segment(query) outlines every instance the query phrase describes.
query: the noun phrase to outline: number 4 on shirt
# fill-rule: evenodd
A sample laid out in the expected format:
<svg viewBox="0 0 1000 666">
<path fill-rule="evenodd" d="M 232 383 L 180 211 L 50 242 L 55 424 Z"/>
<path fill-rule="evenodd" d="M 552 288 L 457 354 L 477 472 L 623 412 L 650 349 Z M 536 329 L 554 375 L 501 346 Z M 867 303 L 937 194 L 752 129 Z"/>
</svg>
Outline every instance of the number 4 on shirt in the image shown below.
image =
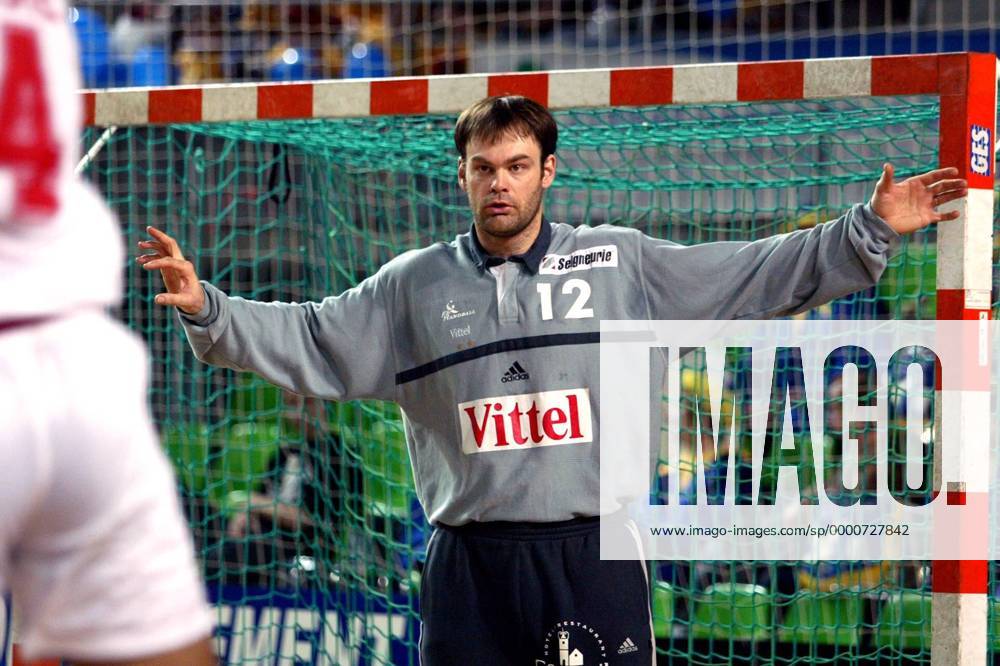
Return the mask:
<svg viewBox="0 0 1000 666">
<path fill-rule="evenodd" d="M 0 75 L 0 179 L 13 183 L 13 202 L 0 202 L 0 215 L 9 215 L 16 220 L 24 217 L 47 216 L 55 214 L 58 208 L 57 194 L 59 157 L 59 148 L 53 137 L 50 112 L 42 69 L 41 50 L 36 32 L 23 27 L 3 26 L 2 31 L 2 71 Z"/>
</svg>

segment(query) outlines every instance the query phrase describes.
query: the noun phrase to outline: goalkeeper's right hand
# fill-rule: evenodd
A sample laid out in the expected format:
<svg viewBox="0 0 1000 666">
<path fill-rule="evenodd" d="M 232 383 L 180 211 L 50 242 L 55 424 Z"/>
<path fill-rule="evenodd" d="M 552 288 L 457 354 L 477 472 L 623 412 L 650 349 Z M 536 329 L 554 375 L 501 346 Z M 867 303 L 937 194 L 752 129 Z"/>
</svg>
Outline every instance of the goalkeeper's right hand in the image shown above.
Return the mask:
<svg viewBox="0 0 1000 666">
<path fill-rule="evenodd" d="M 199 281 L 193 264 L 185 259 L 176 241 L 169 235 L 149 225 L 147 230 L 153 239 L 138 242 L 139 249 L 152 250 L 153 254 L 144 254 L 137 257 L 137 262 L 146 270 L 160 270 L 167 292 L 159 294 L 154 298 L 157 304 L 177 307 L 189 315 L 194 315 L 201 311 L 205 304 L 206 299 L 204 290 Z"/>
</svg>

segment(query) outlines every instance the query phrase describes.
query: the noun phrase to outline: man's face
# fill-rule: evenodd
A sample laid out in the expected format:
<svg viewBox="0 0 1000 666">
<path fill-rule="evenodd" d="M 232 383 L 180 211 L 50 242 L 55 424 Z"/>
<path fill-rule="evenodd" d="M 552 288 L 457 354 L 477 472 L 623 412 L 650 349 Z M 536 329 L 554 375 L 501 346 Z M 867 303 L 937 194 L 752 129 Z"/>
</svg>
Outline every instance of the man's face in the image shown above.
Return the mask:
<svg viewBox="0 0 1000 666">
<path fill-rule="evenodd" d="M 540 145 L 533 137 L 508 134 L 495 143 L 489 143 L 473 138 L 467 144 L 465 158 L 459 160 L 459 184 L 467 194 L 478 233 L 498 238 L 511 238 L 524 231 L 540 213 L 543 193 L 551 185 L 555 175 L 555 156 L 550 156 L 542 163 Z"/>
</svg>

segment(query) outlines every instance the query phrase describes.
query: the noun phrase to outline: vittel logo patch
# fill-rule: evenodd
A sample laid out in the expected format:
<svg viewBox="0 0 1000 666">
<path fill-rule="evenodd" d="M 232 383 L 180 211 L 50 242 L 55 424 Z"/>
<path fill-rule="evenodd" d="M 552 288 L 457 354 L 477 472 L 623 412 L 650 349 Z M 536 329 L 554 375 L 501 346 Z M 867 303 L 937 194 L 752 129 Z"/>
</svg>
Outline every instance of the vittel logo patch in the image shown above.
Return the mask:
<svg viewBox="0 0 1000 666">
<path fill-rule="evenodd" d="M 463 452 L 467 454 L 522 449 L 545 446 L 585 443 L 592 441 L 592 421 L 588 388 L 488 398 L 458 404 L 458 411 L 461 427 Z"/>
<path fill-rule="evenodd" d="M 970 135 L 970 168 L 973 173 L 984 176 L 990 175 L 992 149 L 991 130 L 992 129 L 976 125 L 972 125 Z"/>
<path fill-rule="evenodd" d="M 604 245 L 578 250 L 568 255 L 549 254 L 544 256 L 539 268 L 539 274 L 555 275 L 601 267 L 618 267 L 618 256 L 617 245 Z"/>
</svg>

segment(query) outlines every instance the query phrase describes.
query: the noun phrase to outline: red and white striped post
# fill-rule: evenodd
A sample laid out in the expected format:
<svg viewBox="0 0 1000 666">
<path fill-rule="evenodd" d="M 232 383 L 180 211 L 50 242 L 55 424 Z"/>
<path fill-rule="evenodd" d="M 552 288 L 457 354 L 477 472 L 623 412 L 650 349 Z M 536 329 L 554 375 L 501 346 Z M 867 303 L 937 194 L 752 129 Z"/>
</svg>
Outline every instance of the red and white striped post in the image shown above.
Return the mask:
<svg viewBox="0 0 1000 666">
<path fill-rule="evenodd" d="M 993 220 L 995 167 L 994 160 L 997 108 L 997 59 L 991 54 L 942 55 L 939 62 L 940 126 L 939 162 L 941 167 L 956 167 L 969 184 L 968 196 L 949 207 L 960 211 L 959 220 L 938 226 L 937 319 L 983 322 L 976 332 L 963 333 L 965 349 L 970 356 L 988 342 L 992 279 Z M 981 560 L 934 560 L 932 564 L 932 664 L 983 664 L 987 663 L 989 562 L 987 552 Z M 958 456 L 968 455 L 964 449 L 989 451 L 991 432 L 990 380 L 988 354 L 977 363 L 972 357 L 962 370 L 961 384 L 954 387 L 962 425 L 962 448 Z M 969 522 L 962 521 L 960 531 L 972 537 L 989 533 L 989 473 L 944 491 L 961 494 Z M 937 383 L 936 411 L 941 414 L 941 376 Z M 975 464 L 990 470 L 989 462 L 977 460 Z M 940 436 L 941 418 L 936 420 L 936 431 Z M 940 465 L 935 486 L 940 488 Z M 973 439 L 983 440 L 973 447 Z"/>
</svg>

